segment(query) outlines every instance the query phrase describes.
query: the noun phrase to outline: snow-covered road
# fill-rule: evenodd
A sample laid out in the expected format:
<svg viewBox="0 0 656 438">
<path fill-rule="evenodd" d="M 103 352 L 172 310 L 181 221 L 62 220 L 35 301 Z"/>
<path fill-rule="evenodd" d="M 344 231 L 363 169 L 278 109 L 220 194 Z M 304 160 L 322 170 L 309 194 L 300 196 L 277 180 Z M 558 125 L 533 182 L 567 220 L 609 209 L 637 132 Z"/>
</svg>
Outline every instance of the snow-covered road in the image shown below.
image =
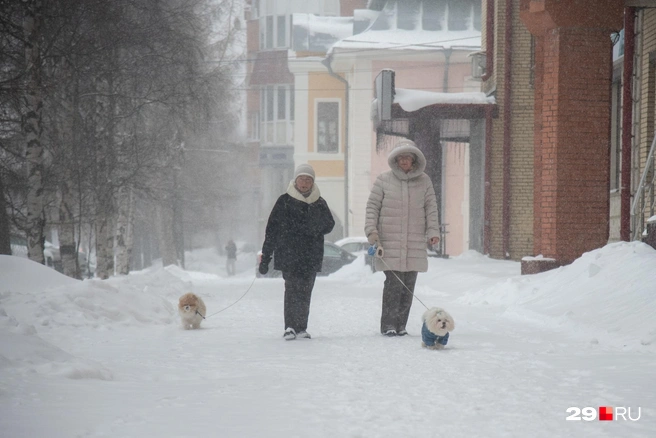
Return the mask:
<svg viewBox="0 0 656 438">
<path fill-rule="evenodd" d="M 108 294 L 118 294 L 122 306 L 130 307 L 131 290 L 146 290 L 136 302 L 141 307 L 128 317 L 103 297 L 81 304 L 81 296 L 97 296 L 103 285 L 98 281 L 84 281 L 70 290 L 52 289 L 48 299 L 28 292 L 3 291 L 0 307 L 8 316 L 0 317 L 2 356 L 0 363 L 0 428 L 7 437 L 471 437 L 651 437 L 656 435 L 656 378 L 653 369 L 656 351 L 650 342 L 633 342 L 630 335 L 608 331 L 568 316 L 554 317 L 535 313 L 529 306 L 509 305 L 500 300 L 479 302 L 477 291 L 488 289 L 493 297 L 504 285 L 527 292 L 536 289 L 518 276 L 519 264 L 472 256 L 454 260 L 432 260 L 430 273 L 420 274 L 416 294 L 425 304 L 445 307 L 456 318 L 456 328 L 445 351 L 430 351 L 420 348 L 421 303 L 415 300 L 408 328 L 410 336 L 389 339 L 378 334 L 383 273 L 372 274 L 358 265 L 316 282 L 310 317 L 311 340 L 283 341 L 282 312 L 283 282 L 279 279 L 254 279 L 251 268 L 230 279 L 194 272 L 161 269 L 114 280 Z M 251 286 L 241 302 L 205 320 L 200 331 L 181 331 L 173 307 L 176 297 L 188 288 L 204 298 L 210 315 L 235 302 Z M 630 406 L 632 417 L 641 414 L 639 421 L 566 421 L 568 407 Z"/>
</svg>

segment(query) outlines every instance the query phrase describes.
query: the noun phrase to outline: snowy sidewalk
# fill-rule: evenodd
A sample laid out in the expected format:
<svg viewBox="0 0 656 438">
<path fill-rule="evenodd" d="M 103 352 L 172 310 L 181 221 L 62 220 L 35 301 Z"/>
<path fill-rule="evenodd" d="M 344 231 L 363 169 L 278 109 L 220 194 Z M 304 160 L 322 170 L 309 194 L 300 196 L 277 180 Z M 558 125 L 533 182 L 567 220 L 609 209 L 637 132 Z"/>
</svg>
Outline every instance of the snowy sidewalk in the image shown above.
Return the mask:
<svg viewBox="0 0 656 438">
<path fill-rule="evenodd" d="M 32 285 L 4 283 L 0 288 L 0 356 L 0 427 L 6 437 L 434 437 L 650 437 L 656 434 L 656 379 L 653 369 L 656 350 L 648 340 L 653 321 L 625 320 L 648 332 L 604 330 L 616 321 L 599 321 L 601 328 L 584 319 L 586 304 L 573 300 L 577 307 L 564 317 L 549 314 L 563 304 L 555 291 L 553 300 L 535 291 L 571 274 L 564 270 L 538 284 L 518 275 L 518 263 L 497 261 L 473 255 L 451 260 L 431 260 L 430 272 L 419 276 L 417 295 L 425 304 L 445 307 L 457 321 L 446 351 L 430 351 L 420 348 L 421 303 L 414 301 L 406 338 L 385 338 L 378 333 L 383 275 L 355 265 L 316 282 L 310 317 L 311 340 L 282 341 L 282 310 L 283 282 L 279 279 L 257 279 L 243 301 L 203 322 L 201 331 L 181 331 L 174 307 L 177 296 L 190 289 L 205 299 L 209 315 L 235 302 L 254 280 L 250 269 L 231 279 L 168 268 L 103 282 L 89 281 L 39 291 Z M 633 417 L 641 413 L 639 421 L 565 421 L 567 407 L 629 406 Z M 623 287 L 621 279 L 606 279 L 608 289 L 599 289 L 587 308 L 618 305 L 611 290 Z M 629 257 L 618 253 L 636 248 L 618 247 L 595 259 L 602 268 L 606 257 Z M 637 316 L 656 309 L 653 298 L 632 309 Z M 656 260 L 656 255 L 638 248 L 638 256 L 647 263 Z M 647 279 L 648 271 L 633 271 L 632 277 Z M 38 279 L 45 268 L 37 266 L 33 275 Z M 0 278 L 9 279 L 2 270 L 4 261 L 0 258 Z M 520 291 L 529 299 L 512 298 Z M 129 311 L 131 300 L 141 307 Z M 545 312 L 536 312 L 536 301 Z M 486 290 L 489 301 L 479 297 Z"/>
</svg>

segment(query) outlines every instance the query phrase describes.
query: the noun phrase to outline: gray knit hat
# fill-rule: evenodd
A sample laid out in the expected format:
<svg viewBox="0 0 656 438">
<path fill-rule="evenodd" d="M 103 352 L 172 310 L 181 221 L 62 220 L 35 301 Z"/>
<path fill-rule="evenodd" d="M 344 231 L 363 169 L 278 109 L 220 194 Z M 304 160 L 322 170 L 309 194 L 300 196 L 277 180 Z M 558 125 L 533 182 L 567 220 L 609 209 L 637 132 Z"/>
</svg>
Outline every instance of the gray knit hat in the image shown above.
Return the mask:
<svg viewBox="0 0 656 438">
<path fill-rule="evenodd" d="M 315 178 L 315 174 L 314 170 L 311 165 L 307 164 L 301 164 L 296 167 L 294 176 L 294 180 L 300 176 L 304 175 L 309 176 L 314 180 Z"/>
</svg>

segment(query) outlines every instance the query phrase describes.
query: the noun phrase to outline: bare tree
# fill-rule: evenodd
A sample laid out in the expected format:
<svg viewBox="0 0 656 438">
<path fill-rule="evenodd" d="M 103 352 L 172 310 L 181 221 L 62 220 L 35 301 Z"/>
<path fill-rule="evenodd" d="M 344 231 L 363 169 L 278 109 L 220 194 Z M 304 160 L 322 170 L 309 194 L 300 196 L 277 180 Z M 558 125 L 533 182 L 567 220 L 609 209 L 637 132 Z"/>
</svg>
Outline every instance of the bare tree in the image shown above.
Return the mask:
<svg viewBox="0 0 656 438">
<path fill-rule="evenodd" d="M 43 101 L 42 97 L 41 34 L 43 19 L 43 5 L 42 0 L 25 0 L 26 5 L 24 21 L 26 71 L 25 104 L 25 111 L 23 115 L 23 132 L 26 143 L 26 156 L 28 180 L 26 225 L 28 254 L 29 259 L 44 264 L 44 234 L 45 220 L 43 208 L 43 147 L 41 142 Z"/>
<path fill-rule="evenodd" d="M 10 232 L 9 217 L 7 213 L 7 209 L 5 200 L 3 178 L 2 172 L 0 170 L 0 254 L 11 255 L 11 247 Z"/>
<path fill-rule="evenodd" d="M 228 130 L 234 119 L 230 106 L 231 67 L 229 47 L 238 30 L 233 19 L 239 2 L 232 0 L 91 0 L 27 0 L 23 2 L 0 1 L 1 5 L 9 4 L 0 17 L 2 55 L 23 52 L 23 57 L 9 56 L 0 73 L 0 164 L 7 175 L 26 173 L 24 181 L 3 188 L 13 224 L 29 236 L 31 251 L 37 258 L 45 227 L 57 227 L 64 271 L 69 276 L 80 277 L 77 251 L 83 242 L 95 241 L 98 277 L 104 278 L 117 273 L 128 273 L 134 218 L 143 198 L 157 205 L 160 235 L 159 249 L 165 263 L 184 263 L 183 214 L 185 210 L 184 148 L 198 148 L 211 131 Z M 26 155 L 16 156 L 15 144 L 26 144 Z M 86 231 L 95 230 L 90 237 Z"/>
</svg>

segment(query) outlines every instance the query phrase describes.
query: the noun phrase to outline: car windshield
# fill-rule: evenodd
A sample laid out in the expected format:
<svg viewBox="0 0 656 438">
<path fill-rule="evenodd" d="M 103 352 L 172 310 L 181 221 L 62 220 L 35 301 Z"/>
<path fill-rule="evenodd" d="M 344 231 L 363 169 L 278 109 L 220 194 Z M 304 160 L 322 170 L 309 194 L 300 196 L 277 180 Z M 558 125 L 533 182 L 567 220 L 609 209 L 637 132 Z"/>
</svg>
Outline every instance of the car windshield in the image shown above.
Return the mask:
<svg viewBox="0 0 656 438">
<path fill-rule="evenodd" d="M 360 251 L 366 248 L 364 243 L 356 242 L 351 242 L 353 243 L 349 243 L 342 245 L 342 248 L 350 252 L 353 252 Z"/>
<path fill-rule="evenodd" d="M 341 253 L 339 249 L 331 246 L 325 245 L 324 248 L 324 256 L 335 257 L 341 257 Z"/>
</svg>

